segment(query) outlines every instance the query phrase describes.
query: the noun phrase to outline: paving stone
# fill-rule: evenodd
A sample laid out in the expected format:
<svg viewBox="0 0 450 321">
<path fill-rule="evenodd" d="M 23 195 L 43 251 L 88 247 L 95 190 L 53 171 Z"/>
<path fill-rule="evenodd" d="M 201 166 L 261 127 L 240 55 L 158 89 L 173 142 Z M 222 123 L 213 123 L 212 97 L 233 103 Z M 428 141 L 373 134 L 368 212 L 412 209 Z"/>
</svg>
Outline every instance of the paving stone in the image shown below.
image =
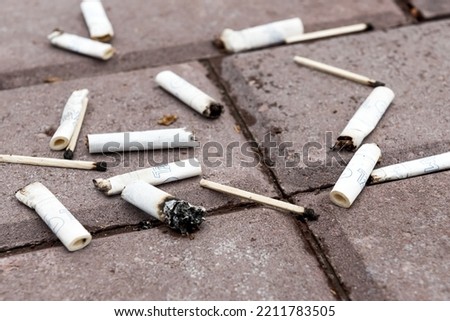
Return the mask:
<svg viewBox="0 0 450 321">
<path fill-rule="evenodd" d="M 91 58 L 84 57 L 51 47 L 46 37 L 56 27 L 81 36 L 89 36 L 79 6 L 79 1 L 60 1 L 56 3 L 40 0 L 31 2 L 19 2 L 11 0 L 4 0 L 0 14 L 2 25 L 0 29 L 0 41 L 3 45 L 0 54 L 0 89 L 10 88 L 39 83 L 50 77 L 69 79 L 156 66 L 215 56 L 221 53 L 211 45 L 211 40 L 225 28 L 229 27 L 238 29 L 300 15 L 309 31 L 322 28 L 366 21 L 374 22 L 375 26 L 385 28 L 405 23 L 405 17 L 391 0 L 369 1 L 355 3 L 349 0 L 325 1 L 280 2 L 274 5 L 272 1 L 264 0 L 240 1 L 236 0 L 224 1 L 205 1 L 186 2 L 158 0 L 148 4 L 138 0 L 123 1 L 117 0 L 104 1 L 104 5 L 115 30 L 115 37 L 112 42 L 118 54 L 108 62 L 97 61 Z"/>
<path fill-rule="evenodd" d="M 435 18 L 443 16 L 450 15 L 450 2 L 446 0 L 436 0 L 432 1 L 422 0 L 411 0 L 410 2 L 414 7 L 418 9 L 423 17 L 427 19 Z"/>
<path fill-rule="evenodd" d="M 1 289 L 0 300 L 233 300 L 334 300 L 326 279 L 316 260 L 305 247 L 294 219 L 288 215 L 268 209 L 258 208 L 210 217 L 192 239 L 171 233 L 164 233 L 159 229 L 128 233 L 93 240 L 85 249 L 71 253 L 60 247 L 56 247 L 0 258 Z"/>
<path fill-rule="evenodd" d="M 276 196 L 276 192 L 256 163 L 252 165 L 254 157 L 241 132 L 237 132 L 235 122 L 229 111 L 229 107 L 225 105 L 225 111 L 219 119 L 209 120 L 200 115 L 160 88 L 153 79 L 158 72 L 166 68 L 172 70 L 217 99 L 221 100 L 221 92 L 207 77 L 207 70 L 199 62 L 165 67 L 71 81 L 9 90 L 0 92 L 0 111 L 2 143 L 1 153 L 61 158 L 63 153 L 51 151 L 48 145 L 52 134 L 46 135 L 57 129 L 65 103 L 74 89 L 86 88 L 90 90 L 88 107 L 74 158 L 79 160 L 106 161 L 111 165 L 106 173 L 91 171 L 39 167 L 13 164 L 0 164 L 0 174 L 2 178 L 0 210 L 0 249 L 4 250 L 9 248 L 56 239 L 34 211 L 19 203 L 15 198 L 15 191 L 34 181 L 40 181 L 56 194 L 60 200 L 91 232 L 140 222 L 150 217 L 122 200 L 120 196 L 108 197 L 95 189 L 92 180 L 99 177 L 105 178 L 142 168 L 196 156 L 202 163 L 203 173 L 206 178 L 267 195 Z M 199 148 L 184 150 L 137 152 L 102 155 L 89 153 L 83 142 L 87 134 L 173 128 L 185 127 L 194 131 L 201 144 Z M 222 207 L 239 205 L 241 200 L 201 188 L 198 184 L 199 177 L 167 184 L 160 187 L 176 196 L 197 205 L 205 206 L 209 211 Z M 179 119 L 168 128 L 156 123 L 166 113 L 175 113 Z M 243 147 L 231 149 L 228 145 Z"/>
<path fill-rule="evenodd" d="M 329 150 L 351 117 L 370 93 L 371 88 L 297 65 L 293 61 L 294 55 L 300 55 L 368 76 L 384 82 L 395 92 L 396 97 L 372 134 L 364 142 L 377 142 L 383 153 L 382 163 L 386 165 L 448 151 L 450 132 L 450 115 L 448 111 L 450 85 L 447 72 L 450 68 L 448 53 L 450 49 L 449 20 L 421 25 L 406 27 L 385 32 L 375 32 L 322 41 L 314 43 L 280 47 L 215 60 L 214 67 L 225 81 L 227 89 L 256 140 L 266 152 L 266 163 L 272 166 L 281 185 L 286 193 L 311 190 L 323 186 L 328 186 L 334 183 L 342 171 L 343 165 L 353 155 L 347 152 L 337 153 Z M 264 139 L 271 132 L 272 148 Z"/>
<path fill-rule="evenodd" d="M 316 195 L 309 193 L 296 196 L 296 202 L 313 207 L 321 216 L 318 221 L 310 223 L 310 227 L 318 239 L 335 270 L 350 293 L 350 298 L 357 300 L 450 300 L 450 257 L 450 221 L 448 213 L 448 191 L 450 187 L 450 171 L 366 187 L 349 209 L 340 208 L 331 203 L 328 189 Z"/>
</svg>

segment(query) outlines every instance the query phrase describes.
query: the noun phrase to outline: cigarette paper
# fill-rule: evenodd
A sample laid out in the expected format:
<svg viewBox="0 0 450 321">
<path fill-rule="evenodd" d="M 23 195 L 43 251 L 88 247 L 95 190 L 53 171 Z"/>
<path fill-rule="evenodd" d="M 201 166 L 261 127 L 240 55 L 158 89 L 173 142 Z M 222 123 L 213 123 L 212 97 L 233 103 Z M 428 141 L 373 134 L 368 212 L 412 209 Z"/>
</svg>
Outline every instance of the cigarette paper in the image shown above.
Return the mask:
<svg viewBox="0 0 450 321">
<path fill-rule="evenodd" d="M 88 135 L 88 147 L 90 153 L 117 152 L 122 151 L 153 150 L 159 149 L 195 147 L 199 146 L 199 142 L 195 141 L 193 133 L 188 131 L 184 128 L 178 128 L 176 129 L 150 130 L 151 131 L 129 132 L 111 133 L 99 134 L 92 134 Z"/>
<path fill-rule="evenodd" d="M 275 208 L 284 210 L 292 212 L 300 215 L 312 220 L 316 220 L 318 216 L 313 209 L 306 208 L 282 201 L 254 193 L 253 193 L 239 189 L 203 179 L 199 182 L 201 186 L 207 188 L 220 192 L 231 195 L 240 197 L 251 201 L 270 206 Z"/>
<path fill-rule="evenodd" d="M 341 207 L 349 208 L 365 186 L 370 174 L 381 156 L 381 151 L 377 145 L 373 143 L 369 144 L 365 144 L 360 147 L 354 155 L 337 181 L 330 194 L 330 198 L 333 203 Z"/>
<path fill-rule="evenodd" d="M 91 38 L 97 40 L 104 42 L 110 41 L 114 34 L 112 25 L 110 21 L 107 16 L 101 1 L 99 0 L 83 0 L 80 5 L 83 16 L 88 27 Z"/>
<path fill-rule="evenodd" d="M 349 71 L 326 64 L 303 57 L 295 56 L 294 61 L 299 64 L 310 68 L 336 76 L 344 78 L 358 83 L 372 87 L 385 86 L 384 83 Z"/>
<path fill-rule="evenodd" d="M 392 90 L 386 87 L 376 87 L 356 112 L 339 136 L 335 145 L 333 148 L 337 148 L 351 150 L 358 148 L 366 136 L 370 134 L 374 129 L 394 98 L 395 94 Z"/>
<path fill-rule="evenodd" d="M 59 126 L 55 133 L 51 139 L 49 145 L 52 150 L 60 150 L 65 149 L 68 145 L 75 131 L 79 119 L 82 114 L 84 115 L 83 111 L 86 107 L 88 102 L 88 98 L 89 90 L 85 89 L 81 89 L 73 92 L 69 98 L 64 108 Z"/>
<path fill-rule="evenodd" d="M 407 178 L 450 169 L 450 152 L 432 156 L 414 160 L 378 168 L 372 171 L 369 181 L 371 183 L 378 183 Z"/>
<path fill-rule="evenodd" d="M 285 43 L 293 43 L 324 38 L 329 37 L 364 31 L 370 28 L 370 24 L 362 23 L 361 24 L 357 24 L 346 26 L 328 29 L 307 33 L 291 36 L 286 38 Z"/>
<path fill-rule="evenodd" d="M 15 195 L 18 200 L 27 206 L 35 210 L 37 213 L 69 251 L 74 251 L 79 250 L 87 246 L 92 239 L 91 235 L 56 197 L 55 195 L 42 184 L 38 182 L 35 182 L 19 190 Z"/>
<path fill-rule="evenodd" d="M 83 108 L 81 110 L 73 133 L 65 152 L 64 153 L 64 158 L 67 159 L 72 159 L 73 157 L 73 153 L 75 149 L 81 129 L 85 115 L 87 107 L 87 104 L 83 104 Z"/>
<path fill-rule="evenodd" d="M 198 229 L 203 220 L 206 213 L 204 207 L 194 206 L 185 201 L 178 199 L 167 193 L 143 181 L 137 181 L 126 186 L 121 195 L 123 199 L 137 207 L 153 217 L 165 223 L 171 228 L 185 234 L 192 232 Z"/>
<path fill-rule="evenodd" d="M 98 178 L 93 180 L 95 187 L 107 195 L 113 195 L 121 193 L 124 188 L 129 184 L 136 181 L 143 181 L 154 186 L 195 176 L 201 175 L 202 171 L 199 161 L 195 158 L 180 161 L 154 167 L 147 168 L 135 171 L 105 179 Z"/>
<path fill-rule="evenodd" d="M 236 53 L 243 51 L 265 47 L 278 44 L 284 43 L 286 38 L 302 34 L 304 29 L 302 21 L 298 17 L 290 19 L 274 22 L 237 31 L 230 29 L 224 29 L 220 37 L 220 40 L 227 51 Z"/>
<path fill-rule="evenodd" d="M 51 44 L 57 47 L 61 48 L 81 54 L 104 60 L 110 59 L 114 54 L 115 50 L 111 45 L 87 38 L 72 34 L 66 33 L 60 30 L 56 30 L 47 36 L 49 40 L 50 40 Z"/>
<path fill-rule="evenodd" d="M 196 111 L 206 117 L 211 118 L 218 118 L 223 110 L 223 106 L 211 97 L 176 74 L 171 71 L 162 71 L 156 75 L 155 80 L 160 86 L 183 102 Z"/>
<path fill-rule="evenodd" d="M 106 171 L 108 163 L 104 162 L 77 161 L 72 160 L 49 158 L 27 156 L 11 155 L 0 155 L 0 163 L 9 163 L 29 165 L 39 166 L 56 167 L 76 169 L 93 170 L 102 171 Z"/>
</svg>

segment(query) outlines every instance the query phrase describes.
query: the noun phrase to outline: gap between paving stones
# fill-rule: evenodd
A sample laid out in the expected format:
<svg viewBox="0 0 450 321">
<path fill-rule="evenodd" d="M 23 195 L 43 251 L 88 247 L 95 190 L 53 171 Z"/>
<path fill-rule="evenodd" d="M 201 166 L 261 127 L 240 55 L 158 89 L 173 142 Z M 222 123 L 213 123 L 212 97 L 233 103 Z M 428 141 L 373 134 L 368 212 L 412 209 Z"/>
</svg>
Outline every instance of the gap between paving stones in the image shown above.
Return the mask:
<svg viewBox="0 0 450 321">
<path fill-rule="evenodd" d="M 296 220 L 301 233 L 301 237 L 305 244 L 305 246 L 311 250 L 311 254 L 315 257 L 327 278 L 328 282 L 336 297 L 341 300 L 350 300 L 345 287 L 329 261 L 316 238 L 306 223 Z M 213 83 L 218 86 L 223 94 L 222 97 L 231 108 L 230 112 L 236 120 L 241 128 L 247 140 L 255 144 L 255 153 L 258 153 L 263 160 L 264 158 L 263 154 L 256 141 L 255 138 L 249 129 L 234 101 L 227 91 L 222 79 L 220 77 L 209 60 L 204 60 L 203 63 L 210 73 Z M 263 169 L 273 184 L 277 193 L 282 195 L 282 199 L 290 203 L 295 204 L 292 198 L 284 193 L 276 176 L 272 169 L 263 162 Z M 315 188 L 310 191 L 317 191 Z M 327 188 L 327 186 L 322 188 Z"/>
</svg>

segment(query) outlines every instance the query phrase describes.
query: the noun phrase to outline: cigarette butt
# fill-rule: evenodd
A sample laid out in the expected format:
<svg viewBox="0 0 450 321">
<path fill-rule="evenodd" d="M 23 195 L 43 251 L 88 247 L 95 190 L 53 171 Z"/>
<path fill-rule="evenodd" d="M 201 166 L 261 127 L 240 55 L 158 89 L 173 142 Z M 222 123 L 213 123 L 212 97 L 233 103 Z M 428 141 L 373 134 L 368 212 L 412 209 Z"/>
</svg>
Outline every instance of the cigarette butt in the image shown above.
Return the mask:
<svg viewBox="0 0 450 321">
<path fill-rule="evenodd" d="M 90 36 L 93 39 L 104 42 L 110 41 L 114 35 L 112 24 L 108 18 L 104 8 L 100 0 L 83 0 L 80 5 L 82 13 L 89 30 Z"/>
<path fill-rule="evenodd" d="M 86 98 L 86 102 L 82 104 L 82 107 L 80 111 L 79 110 L 79 115 L 74 129 L 68 145 L 64 154 L 64 158 L 67 159 L 72 159 L 73 157 L 73 153 L 75 149 L 81 129 L 82 125 L 85 115 L 87 107 L 87 100 Z"/>
<path fill-rule="evenodd" d="M 79 250 L 87 246 L 92 239 L 91 235 L 68 210 L 56 197 L 55 195 L 42 184 L 38 182 L 35 182 L 27 186 L 16 192 L 15 197 L 22 203 L 36 211 L 37 213 L 69 251 L 74 251 Z"/>
<path fill-rule="evenodd" d="M 355 113 L 337 139 L 337 141 L 333 147 L 333 149 L 342 149 L 353 150 L 358 148 L 366 136 L 370 134 L 375 128 L 378 123 L 393 100 L 395 96 L 394 92 L 387 87 L 376 87 L 371 93 Z"/>
<path fill-rule="evenodd" d="M 223 105 L 219 103 L 214 99 L 176 74 L 171 71 L 166 70 L 161 72 L 156 75 L 155 80 L 160 86 L 183 102 L 190 107 L 205 117 L 214 119 L 219 117 L 223 110 Z"/>
<path fill-rule="evenodd" d="M 347 34 L 359 32 L 367 30 L 371 28 L 370 24 L 363 23 L 359 23 L 361 24 L 357 24 L 346 26 L 328 29 L 318 31 L 309 33 L 305 33 L 288 37 L 285 40 L 287 44 L 306 41 L 313 40 L 330 37 Z"/>
<path fill-rule="evenodd" d="M 206 212 L 204 207 L 194 206 L 187 202 L 176 198 L 169 194 L 143 181 L 136 181 L 126 186 L 121 195 L 123 199 L 137 207 L 153 217 L 165 223 L 171 228 L 183 234 L 187 234 L 199 229 L 199 227 L 204 220 Z"/>
<path fill-rule="evenodd" d="M 69 98 L 65 106 L 61 117 L 60 124 L 58 128 L 52 137 L 50 141 L 49 145 L 52 150 L 60 150 L 64 149 L 69 145 L 70 141 L 76 130 L 79 119 L 83 116 L 84 118 L 84 114 L 83 110 L 85 110 L 88 102 L 88 98 L 89 90 L 85 89 L 74 91 Z M 80 126 L 81 129 L 81 123 Z"/>
<path fill-rule="evenodd" d="M 376 144 L 373 143 L 369 144 L 365 144 L 360 147 L 349 162 L 337 181 L 330 194 L 330 198 L 333 203 L 341 207 L 349 208 L 361 192 L 365 186 L 370 174 L 381 156 L 381 150 Z"/>
<path fill-rule="evenodd" d="M 199 161 L 195 158 L 170 163 L 154 167 L 147 168 L 119 175 L 106 179 L 99 178 L 93 180 L 95 187 L 109 196 L 121 193 L 124 188 L 129 184 L 136 181 L 143 181 L 154 186 L 187 178 L 201 175 L 202 171 Z"/>
<path fill-rule="evenodd" d="M 87 143 L 90 153 L 101 153 L 125 151 L 152 150 L 174 148 L 183 148 L 198 147 L 199 143 L 195 138 L 192 132 L 188 131 L 184 128 L 178 128 L 174 129 L 167 129 L 132 132 L 109 133 L 101 134 L 89 134 L 87 137 Z"/>
<path fill-rule="evenodd" d="M 304 66 L 324 72 L 333 75 L 347 79 L 361 84 L 366 85 L 373 87 L 384 86 L 385 84 L 379 81 L 342 69 L 329 65 L 319 62 L 304 57 L 294 56 L 294 61 L 299 64 Z"/>
<path fill-rule="evenodd" d="M 28 156 L 10 155 L 0 155 L 0 163 L 8 163 L 29 165 L 40 166 L 55 167 L 77 169 L 89 170 L 106 171 L 108 163 L 104 162 L 76 161 L 72 160 L 49 158 L 37 157 Z"/>
<path fill-rule="evenodd" d="M 284 43 L 286 38 L 303 33 L 303 24 L 300 18 L 294 18 L 290 19 L 287 19 L 253 27 L 237 31 L 230 29 L 224 29 L 220 37 L 220 41 L 228 52 L 232 52 L 235 53 Z"/>
<path fill-rule="evenodd" d="M 450 169 L 450 152 L 444 153 L 414 160 L 391 165 L 375 169 L 372 172 L 369 179 L 369 184 L 373 184 L 390 181 L 403 179 L 407 178 Z"/>
<path fill-rule="evenodd" d="M 252 201 L 258 203 L 266 205 L 279 209 L 285 210 L 305 217 L 311 220 L 316 220 L 318 217 L 318 215 L 314 213 L 314 210 L 271 198 L 239 189 L 214 182 L 208 180 L 202 179 L 200 182 L 200 186 L 210 189 L 227 194 L 235 196 Z"/>
<path fill-rule="evenodd" d="M 63 31 L 56 29 L 52 33 L 48 35 L 48 39 L 50 40 L 51 44 L 57 47 L 81 54 L 95 58 L 103 60 L 109 60 L 114 55 L 115 49 L 111 45 L 87 38 L 72 34 L 66 33 Z"/>
</svg>

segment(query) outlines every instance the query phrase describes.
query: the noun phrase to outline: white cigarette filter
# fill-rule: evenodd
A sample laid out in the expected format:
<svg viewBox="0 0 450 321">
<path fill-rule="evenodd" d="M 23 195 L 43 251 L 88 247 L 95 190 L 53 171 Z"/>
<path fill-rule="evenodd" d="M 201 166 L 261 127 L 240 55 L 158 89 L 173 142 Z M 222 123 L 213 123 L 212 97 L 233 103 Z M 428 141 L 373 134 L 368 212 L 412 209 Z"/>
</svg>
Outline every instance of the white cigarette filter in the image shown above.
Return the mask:
<svg viewBox="0 0 450 321">
<path fill-rule="evenodd" d="M 341 207 L 349 208 L 365 186 L 370 174 L 381 156 L 381 150 L 375 143 L 362 145 L 354 155 L 337 181 L 330 194 L 330 198 L 333 203 Z"/>
<path fill-rule="evenodd" d="M 69 98 L 64 108 L 59 126 L 55 133 L 51 139 L 49 145 L 52 150 L 60 150 L 65 149 L 68 145 L 73 135 L 79 119 L 84 108 L 85 109 L 88 103 L 88 99 L 89 89 L 81 89 L 73 92 Z"/>
<path fill-rule="evenodd" d="M 98 178 L 93 180 L 95 187 L 107 195 L 113 195 L 121 193 L 124 188 L 129 184 L 136 181 L 143 181 L 154 186 L 170 182 L 184 179 L 200 175 L 202 172 L 200 162 L 195 158 L 166 164 L 154 167 L 147 168 L 131 172 L 105 179 Z"/>
<path fill-rule="evenodd" d="M 88 147 L 90 153 L 96 153 L 143 150 L 151 150 L 173 148 L 180 148 L 195 147 L 199 146 L 199 142 L 195 141 L 195 138 L 192 132 L 188 131 L 184 128 L 179 128 L 177 129 L 171 129 L 155 130 L 135 132 L 106 133 L 104 134 L 92 134 L 88 135 Z"/>
<path fill-rule="evenodd" d="M 395 94 L 392 90 L 386 87 L 376 87 L 366 99 L 356 112 L 339 136 L 335 145 L 334 148 L 338 148 L 352 150 L 357 149 L 361 144 L 365 137 L 373 131 L 394 98 Z"/>
<path fill-rule="evenodd" d="M 286 38 L 296 36 L 304 32 L 303 24 L 300 18 L 293 18 L 291 19 L 274 22 L 237 31 L 230 29 L 224 29 L 220 37 L 220 40 L 227 51 L 236 53 L 243 51 L 265 47 L 278 44 L 284 43 Z"/>
<path fill-rule="evenodd" d="M 432 156 L 383 167 L 373 170 L 369 179 L 370 183 L 379 183 L 387 181 L 397 180 L 426 174 L 450 169 L 450 152 Z"/>
<path fill-rule="evenodd" d="M 121 195 L 123 199 L 137 207 L 153 217 L 165 223 L 171 228 L 185 234 L 192 232 L 198 229 L 204 218 L 206 212 L 204 207 L 194 206 L 187 202 L 176 198 L 169 194 L 143 181 L 137 181 L 126 186 Z"/>
<path fill-rule="evenodd" d="M 66 33 L 60 30 L 54 30 L 48 37 L 52 45 L 61 48 L 74 52 L 85 55 L 104 60 L 108 60 L 114 55 L 115 49 L 111 45 L 87 38 L 72 34 Z"/>
<path fill-rule="evenodd" d="M 18 200 L 27 206 L 35 210 L 42 219 L 49 227 L 52 231 L 69 251 L 74 251 L 79 250 L 87 246 L 92 241 L 92 236 L 67 209 L 56 197 L 55 195 L 42 184 L 38 182 L 35 182 L 19 190 L 15 195 Z"/>
<path fill-rule="evenodd" d="M 173 72 L 168 70 L 160 72 L 156 75 L 155 80 L 160 86 L 196 111 L 206 117 L 211 118 L 218 118 L 223 110 L 223 106 L 214 99 Z"/>
<path fill-rule="evenodd" d="M 83 0 L 80 5 L 83 16 L 88 27 L 91 38 L 101 41 L 110 41 L 114 34 L 112 24 L 108 18 L 101 1 L 99 0 Z"/>
</svg>

